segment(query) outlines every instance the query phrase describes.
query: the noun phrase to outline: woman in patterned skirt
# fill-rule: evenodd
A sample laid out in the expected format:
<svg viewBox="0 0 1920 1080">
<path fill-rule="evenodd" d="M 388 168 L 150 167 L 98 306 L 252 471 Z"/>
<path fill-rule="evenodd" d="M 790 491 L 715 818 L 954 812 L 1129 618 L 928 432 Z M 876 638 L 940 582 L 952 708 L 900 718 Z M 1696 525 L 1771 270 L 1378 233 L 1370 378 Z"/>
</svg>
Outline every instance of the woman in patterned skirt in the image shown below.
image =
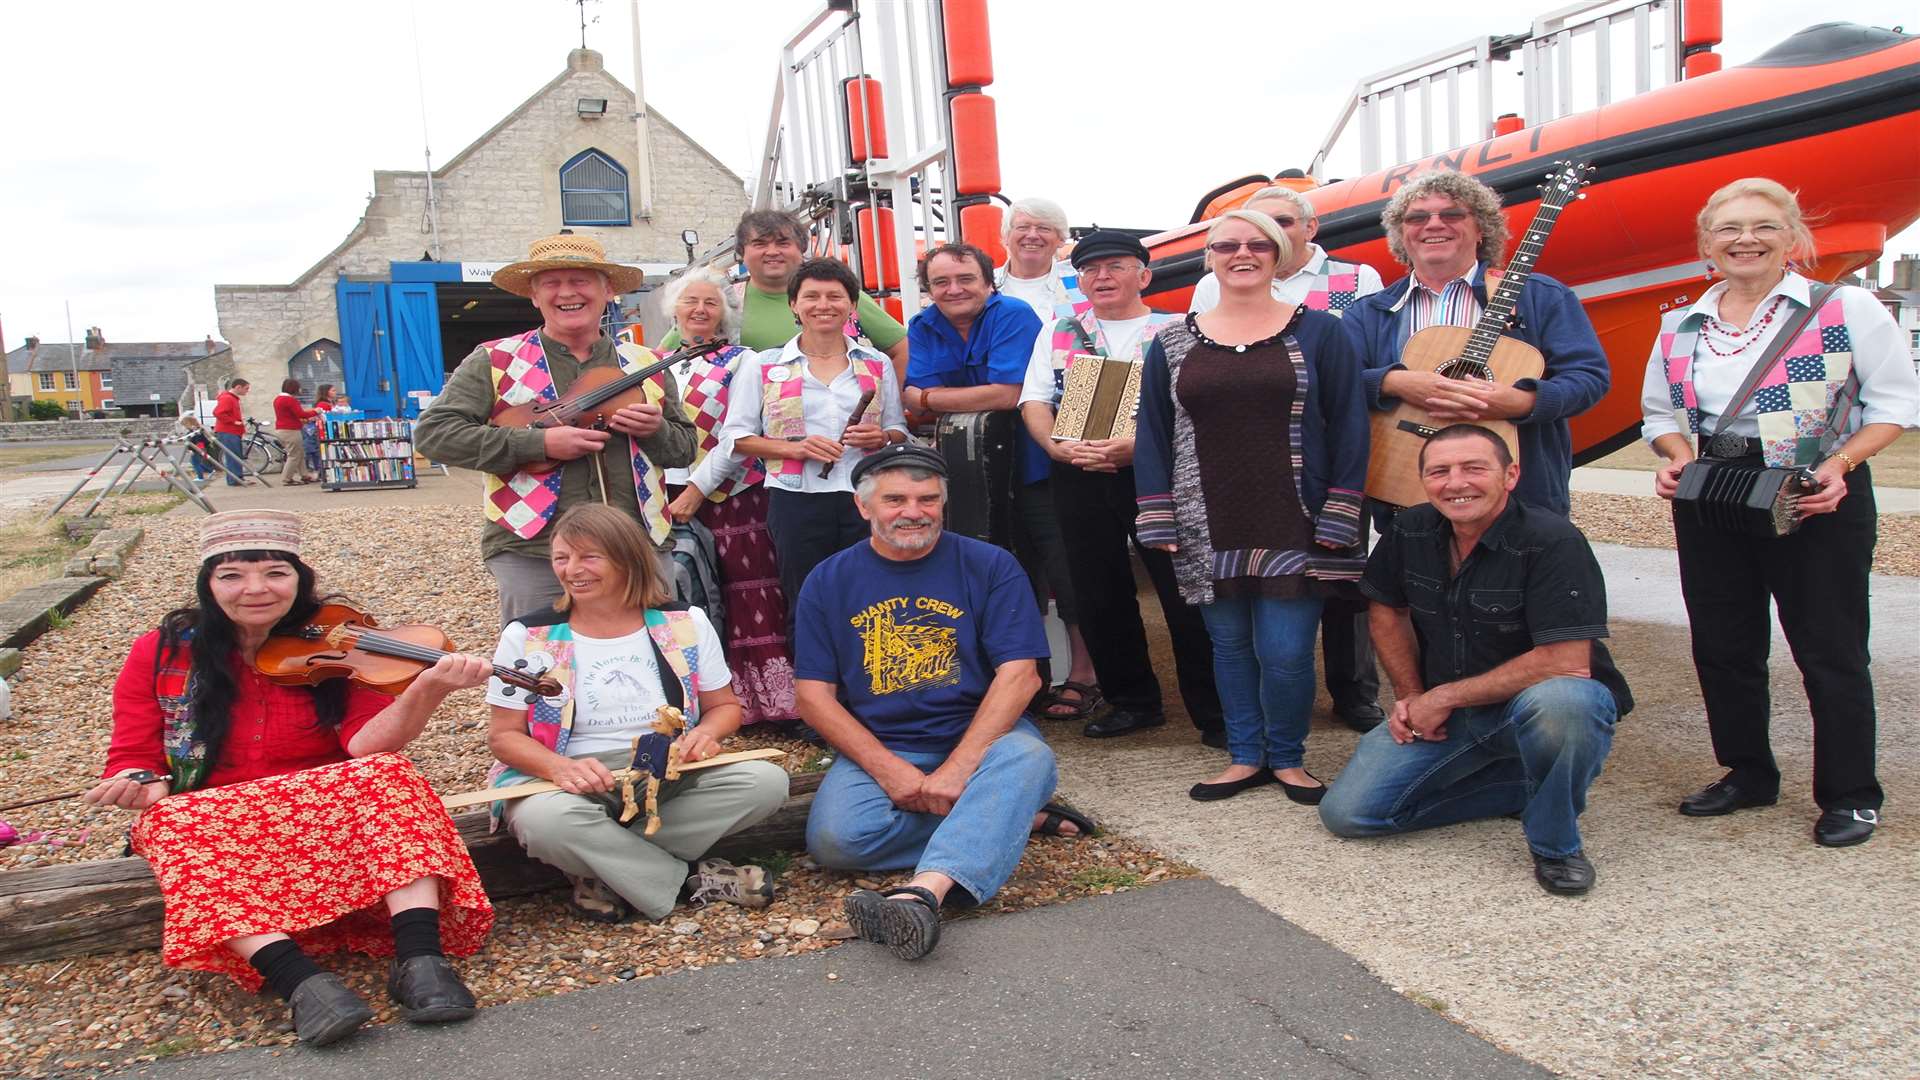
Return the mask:
<svg viewBox="0 0 1920 1080">
<path fill-rule="evenodd" d="M 1231 765 L 1189 792 L 1197 800 L 1221 799 L 1276 781 L 1295 803 L 1319 803 L 1326 787 L 1303 767 L 1304 744 L 1315 691 L 1313 649 L 1323 600 L 1338 583 L 1355 581 L 1363 567 L 1360 515 L 1369 425 L 1360 389 L 1359 366 L 1336 317 L 1280 301 L 1271 294 L 1273 271 L 1290 260 L 1290 243 L 1275 221 L 1259 211 L 1235 210 L 1221 216 L 1208 235 L 1208 261 L 1222 288 L 1219 306 L 1162 329 L 1145 351 L 1135 459 L 1139 543 L 1170 551 L 1183 598 L 1199 607 L 1214 645 L 1216 677 L 1225 714 Z"/>
<path fill-rule="evenodd" d="M 774 544 L 766 527 L 768 496 L 762 482 L 766 474 L 758 461 L 741 462 L 715 450 L 719 425 L 725 416 L 731 379 L 752 351 L 731 343 L 718 351 L 682 362 L 674 369 L 683 402 L 699 433 L 695 462 L 688 470 L 669 471 L 668 482 L 686 484 L 667 509 L 677 523 L 696 518 L 714 534 L 724 604 L 725 650 L 744 724 L 796 719 L 792 659 L 787 632 L 787 601 L 781 590 Z M 731 342 L 737 338 L 742 316 L 738 291 L 729 289 L 725 275 L 709 267 L 688 272 L 666 288 L 662 301 L 672 312 L 684 346 L 712 341 Z"/>
<path fill-rule="evenodd" d="M 412 1022 L 427 1023 L 466 1019 L 476 1002 L 444 956 L 476 952 L 491 926 L 493 911 L 458 833 L 428 784 L 398 751 L 413 739 L 448 692 L 485 683 L 492 665 L 475 657 L 452 654 L 421 673 L 403 693 L 394 697 L 333 680 L 311 688 L 274 685 L 251 662 L 269 636 L 304 624 L 320 606 L 313 570 L 300 560 L 299 518 L 280 511 L 236 511 L 211 515 L 203 522 L 196 604 L 175 611 L 135 643 L 114 687 L 114 732 L 103 781 L 85 795 L 88 802 L 140 811 L 132 830 L 132 848 L 150 861 L 165 901 L 163 960 L 170 966 L 226 973 L 252 991 L 265 982 L 290 1003 L 298 1037 L 318 1045 L 344 1038 L 373 1016 L 365 1002 L 308 954 L 343 949 L 392 955 L 387 990 Z"/>
</svg>

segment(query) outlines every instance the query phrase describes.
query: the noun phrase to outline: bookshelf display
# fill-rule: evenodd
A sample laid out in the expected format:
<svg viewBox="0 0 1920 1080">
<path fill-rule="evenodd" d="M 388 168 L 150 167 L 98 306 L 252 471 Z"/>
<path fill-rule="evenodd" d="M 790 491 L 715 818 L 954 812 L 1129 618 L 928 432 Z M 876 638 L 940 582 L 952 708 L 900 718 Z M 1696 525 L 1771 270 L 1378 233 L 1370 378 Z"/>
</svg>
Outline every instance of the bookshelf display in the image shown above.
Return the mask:
<svg viewBox="0 0 1920 1080">
<path fill-rule="evenodd" d="M 337 411 L 320 417 L 319 440 L 322 490 L 332 491 L 383 488 L 411 488 L 417 486 L 412 439 L 412 422 L 405 419 L 368 419 L 356 413 L 343 414 Z"/>
</svg>

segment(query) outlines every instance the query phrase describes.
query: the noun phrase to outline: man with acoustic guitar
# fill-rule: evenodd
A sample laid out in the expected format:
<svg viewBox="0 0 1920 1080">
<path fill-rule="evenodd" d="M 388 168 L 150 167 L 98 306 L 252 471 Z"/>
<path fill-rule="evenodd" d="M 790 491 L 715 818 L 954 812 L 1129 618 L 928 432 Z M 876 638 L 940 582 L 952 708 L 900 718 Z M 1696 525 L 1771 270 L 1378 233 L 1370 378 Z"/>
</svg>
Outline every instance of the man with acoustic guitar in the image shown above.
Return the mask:
<svg viewBox="0 0 1920 1080">
<path fill-rule="evenodd" d="M 1562 283 L 1535 272 L 1527 276 L 1501 337 L 1516 339 L 1545 358 L 1541 375 L 1505 384 L 1410 369 L 1401 359 L 1411 337 L 1433 326 L 1475 327 L 1489 303 L 1488 287 L 1497 288 L 1502 276 L 1495 270 L 1509 238 L 1498 195 L 1483 182 L 1455 171 L 1432 171 L 1408 180 L 1388 203 L 1381 220 L 1391 254 L 1411 271 L 1406 278 L 1351 305 L 1342 319 L 1365 364 L 1364 390 L 1371 409 L 1385 411 L 1407 404 L 1426 411 L 1426 427 L 1507 421 L 1516 428 L 1512 442 L 1523 467 L 1514 497 L 1565 516 L 1570 510 L 1571 441 L 1568 420 L 1598 403 L 1609 387 L 1609 364 L 1577 297 Z M 1399 454 L 1407 460 L 1394 467 L 1411 480 L 1421 437 L 1410 434 L 1402 448 L 1375 437 L 1372 455 Z M 1379 460 L 1369 475 L 1368 495 L 1380 498 L 1373 479 Z"/>
<path fill-rule="evenodd" d="M 642 271 L 608 261 L 601 243 L 590 237 L 565 232 L 532 242 L 528 259 L 505 266 L 493 275 L 494 285 L 531 300 L 544 320 L 539 329 L 478 345 L 453 372 L 437 402 L 421 416 L 415 431 L 416 447 L 433 460 L 486 473 L 482 559 L 498 583 L 502 626 L 517 617 L 550 606 L 562 593 L 550 564 L 546 526 L 565 509 L 583 502 L 601 501 L 636 517 L 659 549 L 672 527 L 665 515 L 664 469 L 691 465 L 698 436 L 670 378 L 648 382 L 649 403 L 625 406 L 607 415 L 604 427 L 556 426 L 543 428 L 494 426 L 493 419 L 510 408 L 538 400 L 557 401 L 584 372 L 604 367 L 633 372 L 657 359 L 643 347 L 615 342 L 601 327 L 602 318 L 613 297 L 640 287 Z"/>
</svg>

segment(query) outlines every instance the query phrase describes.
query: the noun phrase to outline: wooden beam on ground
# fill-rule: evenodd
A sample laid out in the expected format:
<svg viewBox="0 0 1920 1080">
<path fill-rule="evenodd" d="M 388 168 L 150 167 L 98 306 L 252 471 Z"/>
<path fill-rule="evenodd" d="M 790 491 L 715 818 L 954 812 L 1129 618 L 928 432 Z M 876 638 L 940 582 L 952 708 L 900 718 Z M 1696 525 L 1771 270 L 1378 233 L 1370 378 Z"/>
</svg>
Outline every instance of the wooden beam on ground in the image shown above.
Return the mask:
<svg viewBox="0 0 1920 1080">
<path fill-rule="evenodd" d="M 15 964 L 126 950 L 159 948 L 163 912 L 161 898 L 146 859 L 133 856 L 0 872 L 0 964 Z M 475 810 L 452 815 L 491 899 L 499 900 L 561 888 L 566 882 L 556 869 L 531 859 L 505 829 L 489 834 L 487 811 Z M 712 852 L 718 857 L 734 857 L 766 851 L 803 848 L 807 814 L 822 773 L 792 774 L 789 799 L 771 818 L 722 841 Z"/>
</svg>

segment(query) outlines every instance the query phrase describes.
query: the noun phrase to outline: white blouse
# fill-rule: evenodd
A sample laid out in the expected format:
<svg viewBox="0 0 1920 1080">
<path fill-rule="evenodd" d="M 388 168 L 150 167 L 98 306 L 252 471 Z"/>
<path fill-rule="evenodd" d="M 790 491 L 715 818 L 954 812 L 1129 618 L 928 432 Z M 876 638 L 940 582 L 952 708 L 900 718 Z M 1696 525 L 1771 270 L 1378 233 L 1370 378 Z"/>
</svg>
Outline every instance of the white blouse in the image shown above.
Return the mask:
<svg viewBox="0 0 1920 1080">
<path fill-rule="evenodd" d="M 718 432 L 719 442 L 712 453 L 739 459 L 734 447 L 739 438 L 764 435 L 762 408 L 762 369 L 765 363 L 789 363 L 802 355 L 797 335 L 782 348 L 740 358 L 740 368 L 731 381 L 726 416 Z M 806 433 L 838 440 L 844 432 L 862 391 L 852 363 L 829 383 L 823 383 L 802 363 L 803 379 L 802 407 Z M 850 446 L 824 479 L 819 474 L 818 462 L 808 461 L 798 475 L 781 475 L 768 471 L 767 486 L 799 493 L 852 492 L 851 470 L 865 453 Z M 899 387 L 887 356 L 847 338 L 849 359 L 877 360 L 884 372 L 876 395 L 881 404 L 880 419 L 882 428 L 907 434 Z"/>
<path fill-rule="evenodd" d="M 1920 382 L 1903 333 L 1885 307 L 1864 288 L 1843 285 L 1837 292 L 1851 341 L 1853 364 L 1860 381 L 1860 396 L 1842 429 L 1842 440 L 1866 424 L 1889 423 L 1905 428 L 1920 427 Z M 1729 353 L 1741 343 L 1712 328 L 1706 317 L 1717 317 L 1728 282 L 1715 283 L 1680 321 L 1698 330 L 1691 375 L 1701 416 L 1701 437 L 1712 431 L 1755 363 L 1789 320 L 1811 302 L 1812 284 L 1803 276 L 1789 271 L 1755 310 L 1758 319 L 1780 294 L 1789 298 L 1781 304 L 1772 323 L 1760 331 L 1738 355 L 1720 356 L 1709 350 L 1709 344 Z M 1649 443 L 1666 434 L 1687 434 L 1671 402 L 1665 359 L 1656 340 L 1643 380 L 1643 439 Z M 1725 429 L 1732 435 L 1754 439 L 1760 430 L 1751 398 Z"/>
</svg>

